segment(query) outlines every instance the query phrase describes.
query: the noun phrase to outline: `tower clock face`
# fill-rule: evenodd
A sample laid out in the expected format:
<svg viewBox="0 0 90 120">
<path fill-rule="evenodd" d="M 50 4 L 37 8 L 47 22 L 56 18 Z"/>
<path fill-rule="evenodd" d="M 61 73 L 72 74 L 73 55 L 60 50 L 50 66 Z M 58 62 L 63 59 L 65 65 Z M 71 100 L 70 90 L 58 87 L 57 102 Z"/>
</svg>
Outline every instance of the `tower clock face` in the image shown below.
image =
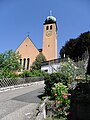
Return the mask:
<svg viewBox="0 0 90 120">
<path fill-rule="evenodd" d="M 48 37 L 52 35 L 52 31 L 47 31 L 46 34 L 47 38 Z"/>
</svg>

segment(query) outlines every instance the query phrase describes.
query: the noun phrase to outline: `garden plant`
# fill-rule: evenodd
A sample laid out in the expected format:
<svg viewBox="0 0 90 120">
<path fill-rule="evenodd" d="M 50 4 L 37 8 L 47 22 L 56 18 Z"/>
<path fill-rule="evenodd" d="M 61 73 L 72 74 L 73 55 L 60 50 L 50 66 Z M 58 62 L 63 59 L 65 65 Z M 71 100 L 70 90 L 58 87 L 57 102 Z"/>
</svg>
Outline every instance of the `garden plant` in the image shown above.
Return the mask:
<svg viewBox="0 0 90 120">
<path fill-rule="evenodd" d="M 71 94 L 68 92 L 68 88 L 65 84 L 64 86 L 63 83 L 59 83 L 61 82 L 57 83 L 58 84 L 55 83 L 53 88 L 52 86 L 52 95 L 53 101 L 50 107 L 52 112 L 52 118 L 56 119 L 56 118 L 60 120 L 67 120 L 67 116 L 69 115 L 70 103 L 70 98 Z"/>
</svg>

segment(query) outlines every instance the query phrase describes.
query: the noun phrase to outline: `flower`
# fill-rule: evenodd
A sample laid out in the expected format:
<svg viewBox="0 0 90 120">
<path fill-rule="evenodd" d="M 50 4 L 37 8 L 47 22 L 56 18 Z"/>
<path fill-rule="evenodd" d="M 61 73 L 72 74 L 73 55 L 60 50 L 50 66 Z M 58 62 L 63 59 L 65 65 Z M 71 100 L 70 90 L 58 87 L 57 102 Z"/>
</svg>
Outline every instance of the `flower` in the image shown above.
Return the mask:
<svg viewBox="0 0 90 120">
<path fill-rule="evenodd" d="M 72 94 L 68 93 L 68 89 L 67 86 L 66 86 L 61 83 L 55 83 L 53 88 L 55 89 L 52 89 L 52 94 L 53 92 L 52 96 L 53 94 L 55 98 L 55 102 L 54 100 L 55 104 L 52 106 L 52 110 L 53 112 L 56 116 L 60 116 L 63 117 L 63 116 L 67 117 L 67 114 L 70 114 L 68 113 L 70 106 L 70 100 L 69 96 L 72 96 L 70 95 Z"/>
<path fill-rule="evenodd" d="M 69 97 L 67 95 L 63 95 L 63 98 L 66 99 Z"/>
<path fill-rule="evenodd" d="M 57 96 L 57 94 L 54 94 L 54 96 Z"/>
<path fill-rule="evenodd" d="M 68 92 L 68 96 L 71 96 L 70 92 L 69 94 Z"/>
</svg>

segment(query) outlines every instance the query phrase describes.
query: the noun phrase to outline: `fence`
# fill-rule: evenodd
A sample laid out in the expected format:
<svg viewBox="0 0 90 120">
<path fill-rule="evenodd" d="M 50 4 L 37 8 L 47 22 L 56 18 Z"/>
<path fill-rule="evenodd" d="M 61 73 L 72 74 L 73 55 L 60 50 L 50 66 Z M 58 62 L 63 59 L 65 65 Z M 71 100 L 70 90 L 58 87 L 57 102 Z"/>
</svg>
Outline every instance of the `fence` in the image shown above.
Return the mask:
<svg viewBox="0 0 90 120">
<path fill-rule="evenodd" d="M 23 78 L 6 78 L 0 79 L 0 89 L 2 87 L 6 87 L 16 85 L 28 83 L 33 82 L 42 81 L 43 79 L 43 77 L 27 77 Z"/>
</svg>

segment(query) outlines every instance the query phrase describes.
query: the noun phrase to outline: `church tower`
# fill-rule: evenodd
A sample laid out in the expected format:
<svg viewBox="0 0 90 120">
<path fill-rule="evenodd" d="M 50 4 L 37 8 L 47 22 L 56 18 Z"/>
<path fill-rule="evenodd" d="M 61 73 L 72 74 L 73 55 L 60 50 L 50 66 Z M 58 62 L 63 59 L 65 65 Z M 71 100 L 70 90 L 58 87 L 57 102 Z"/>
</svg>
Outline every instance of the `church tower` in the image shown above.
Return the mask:
<svg viewBox="0 0 90 120">
<path fill-rule="evenodd" d="M 43 40 L 43 44 L 42 51 L 44 55 L 45 56 L 47 61 L 49 60 L 56 59 L 57 59 L 57 29 L 56 18 L 52 16 L 48 16 L 45 21 L 44 24 Z"/>
</svg>

